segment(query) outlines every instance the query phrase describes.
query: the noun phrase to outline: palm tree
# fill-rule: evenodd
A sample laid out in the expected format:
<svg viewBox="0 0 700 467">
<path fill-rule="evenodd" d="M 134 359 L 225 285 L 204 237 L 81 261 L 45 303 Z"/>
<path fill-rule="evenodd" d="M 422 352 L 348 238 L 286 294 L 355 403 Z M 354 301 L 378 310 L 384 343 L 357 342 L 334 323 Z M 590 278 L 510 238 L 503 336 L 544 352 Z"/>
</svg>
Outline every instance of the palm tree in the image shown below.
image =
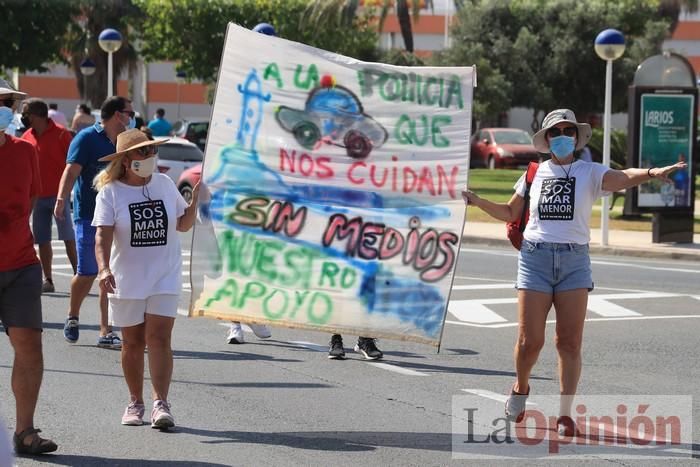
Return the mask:
<svg viewBox="0 0 700 467">
<path fill-rule="evenodd" d="M 124 39 L 121 48 L 113 54 L 113 75 L 115 82 L 125 68 L 133 71 L 137 65 L 138 55 L 132 44 L 134 33 L 134 25 L 138 26 L 141 17 L 140 10 L 129 0 L 116 0 L 105 2 L 90 0 L 79 0 L 79 13 L 69 26 L 66 35 L 67 50 L 68 60 L 74 72 L 81 101 L 90 103 L 92 107 L 99 108 L 107 96 L 107 54 L 99 47 L 98 36 L 103 29 L 111 27 L 120 31 Z M 80 70 L 80 63 L 88 56 L 96 65 L 95 73 L 88 77 L 84 78 Z M 117 89 L 116 84 L 113 89 Z"/>
<path fill-rule="evenodd" d="M 348 27 L 352 25 L 353 19 L 357 16 L 360 5 L 360 0 L 312 0 L 307 8 L 307 18 L 310 28 L 315 24 L 331 24 L 340 27 Z M 411 16 L 419 18 L 421 7 L 420 2 L 416 0 L 409 3 L 409 0 L 396 0 L 396 13 L 406 51 L 413 53 L 414 49 Z M 377 0 L 381 3 L 378 28 L 381 33 L 388 14 L 394 3 L 394 0 Z M 432 8 L 432 0 L 425 1 L 426 7 Z"/>
<path fill-rule="evenodd" d="M 681 10 L 684 10 L 691 13 L 697 11 L 700 7 L 700 2 L 697 0 L 661 0 L 659 6 L 659 12 L 660 16 L 669 18 L 671 20 L 670 33 L 672 34 L 678 24 Z"/>
</svg>

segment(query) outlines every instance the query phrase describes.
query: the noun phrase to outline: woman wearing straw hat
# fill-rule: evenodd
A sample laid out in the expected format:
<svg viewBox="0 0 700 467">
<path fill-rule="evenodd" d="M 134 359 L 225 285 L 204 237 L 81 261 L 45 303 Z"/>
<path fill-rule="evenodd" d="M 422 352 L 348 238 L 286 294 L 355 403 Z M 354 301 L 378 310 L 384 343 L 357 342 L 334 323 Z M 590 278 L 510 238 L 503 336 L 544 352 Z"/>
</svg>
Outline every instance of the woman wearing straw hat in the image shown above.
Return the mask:
<svg viewBox="0 0 700 467">
<path fill-rule="evenodd" d="M 540 164 L 530 189 L 529 221 L 523 234 L 524 238 L 519 257 L 517 278 L 519 331 L 514 353 L 517 379 L 506 402 L 505 411 L 508 419 L 518 422 L 523 419 L 526 401 L 530 391 L 529 377 L 543 346 L 547 314 L 553 304 L 556 314 L 556 331 L 555 340 L 558 356 L 561 400 L 559 417 L 557 421 L 559 434 L 573 437 L 577 431 L 571 415 L 571 409 L 581 370 L 581 350 L 588 295 L 593 288 L 588 246 L 590 235 L 589 222 L 593 204 L 601 196 L 638 185 L 654 178 L 669 182 L 669 174 L 675 170 L 685 168 L 686 164 L 680 163 L 661 168 L 614 170 L 600 164 L 574 159 L 574 152 L 584 147 L 591 138 L 591 127 L 587 124 L 577 122 L 573 110 L 559 109 L 549 113 L 543 120 L 542 127 L 533 137 L 533 144 L 539 152 L 551 154 L 552 159 Z M 472 191 L 463 191 L 462 195 L 466 203 L 476 206 L 495 218 L 507 222 L 514 222 L 519 218 L 525 205 L 526 182 L 523 174 L 514 187 L 515 193 L 506 204 L 497 204 L 481 198 Z"/>
<path fill-rule="evenodd" d="M 172 374 L 173 360 L 170 342 L 181 289 L 181 253 L 178 232 L 188 231 L 194 225 L 199 186 L 195 186 L 191 203 L 187 205 L 170 178 L 155 171 L 157 146 L 168 140 L 152 141 L 141 131 L 133 128 L 118 135 L 116 147 L 117 152 L 99 159 L 110 163 L 96 176 L 94 184 L 98 192 L 93 224 L 96 228 L 96 255 L 99 268 L 98 285 L 109 294 L 109 318 L 112 325 L 121 327 L 123 332 L 122 367 L 130 395 L 130 401 L 122 418 L 123 425 L 142 425 L 145 409 L 143 397 L 144 355 L 147 346 L 154 404 L 151 416 L 151 427 L 165 429 L 175 425 L 168 401 L 168 392 Z"/>
</svg>

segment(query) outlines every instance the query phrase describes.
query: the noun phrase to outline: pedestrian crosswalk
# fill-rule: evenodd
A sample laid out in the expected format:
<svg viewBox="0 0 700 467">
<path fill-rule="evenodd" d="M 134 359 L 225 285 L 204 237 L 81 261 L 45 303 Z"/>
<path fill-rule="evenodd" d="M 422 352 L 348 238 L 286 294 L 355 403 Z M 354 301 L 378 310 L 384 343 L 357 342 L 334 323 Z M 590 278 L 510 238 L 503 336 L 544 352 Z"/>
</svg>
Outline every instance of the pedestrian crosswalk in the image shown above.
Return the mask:
<svg viewBox="0 0 700 467">
<path fill-rule="evenodd" d="M 482 278 L 464 277 L 456 276 L 448 306 L 447 324 L 483 328 L 500 328 L 517 326 L 517 295 L 512 282 L 497 282 Z M 667 319 L 700 318 L 699 296 L 659 292 L 597 288 L 589 297 L 587 321 L 610 321 L 628 319 Z M 72 269 L 61 241 L 52 241 L 54 252 L 53 275 L 72 276 Z M 184 292 L 191 292 L 190 277 L 190 250 L 182 249 L 182 280 Z M 686 300 L 689 306 L 681 307 L 664 307 L 663 300 Z M 649 311 L 648 302 L 658 304 L 657 308 Z M 554 318 L 553 311 L 550 317 Z"/>
<path fill-rule="evenodd" d="M 609 321 L 627 319 L 665 319 L 700 318 L 700 310 L 697 305 L 698 297 L 691 295 L 633 290 L 624 290 L 600 288 L 589 295 L 587 310 L 587 321 Z M 448 308 L 447 323 L 482 328 L 500 328 L 517 326 L 517 297 L 513 283 L 493 283 L 459 284 L 472 278 L 457 278 L 453 287 Z M 672 308 L 664 305 L 664 300 L 680 300 L 687 304 L 679 309 L 676 304 Z M 493 297 L 493 290 L 502 291 L 499 297 Z M 553 318 L 547 322 L 556 322 Z M 649 302 L 655 305 L 650 307 Z M 550 316 L 554 318 L 553 311 Z"/>
<path fill-rule="evenodd" d="M 73 272 L 72 267 L 68 259 L 63 242 L 58 240 L 52 240 L 53 257 L 52 271 L 54 275 L 67 276 L 72 276 Z M 190 250 L 182 249 L 182 272 L 183 290 L 187 291 L 191 291 L 190 280 Z"/>
</svg>

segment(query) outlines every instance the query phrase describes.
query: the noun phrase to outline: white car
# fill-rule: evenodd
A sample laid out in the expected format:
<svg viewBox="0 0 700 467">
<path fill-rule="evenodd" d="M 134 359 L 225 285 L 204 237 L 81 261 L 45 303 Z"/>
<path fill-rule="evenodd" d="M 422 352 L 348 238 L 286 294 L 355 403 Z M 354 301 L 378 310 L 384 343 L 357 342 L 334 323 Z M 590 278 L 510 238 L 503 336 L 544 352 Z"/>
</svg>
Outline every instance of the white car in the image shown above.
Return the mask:
<svg viewBox="0 0 700 467">
<path fill-rule="evenodd" d="M 182 172 L 191 167 L 202 163 L 204 156 L 203 152 L 194 144 L 185 139 L 176 137 L 154 137 L 155 140 L 169 139 L 169 141 L 158 146 L 158 170 L 167 175 L 177 184 Z"/>
</svg>

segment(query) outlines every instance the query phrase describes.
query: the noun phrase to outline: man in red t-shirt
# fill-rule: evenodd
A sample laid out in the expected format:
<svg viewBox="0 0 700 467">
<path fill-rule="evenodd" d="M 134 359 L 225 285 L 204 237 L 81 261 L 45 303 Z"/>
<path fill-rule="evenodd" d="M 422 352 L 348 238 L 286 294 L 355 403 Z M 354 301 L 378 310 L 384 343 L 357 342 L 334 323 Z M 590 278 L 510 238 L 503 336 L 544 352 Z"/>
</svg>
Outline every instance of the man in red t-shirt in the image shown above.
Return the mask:
<svg viewBox="0 0 700 467">
<path fill-rule="evenodd" d="M 44 274 L 42 292 L 47 293 L 56 292 L 52 277 L 52 260 L 53 254 L 51 245 L 52 233 L 52 223 L 59 182 L 65 166 L 68 148 L 72 139 L 71 133 L 48 117 L 48 106 L 42 99 L 33 98 L 22 102 L 22 122 L 27 131 L 22 135 L 23 139 L 33 144 L 38 152 L 39 167 L 42 189 L 34 206 L 32 220 L 32 227 L 35 243 L 39 245 L 39 256 Z M 63 219 L 56 218 L 58 238 L 64 241 L 67 255 L 75 275 L 77 262 L 77 257 L 74 231 L 68 203 L 66 203 Z"/>
<path fill-rule="evenodd" d="M 33 202 L 41 190 L 36 149 L 32 144 L 4 133 L 12 117 L 12 108 L 15 100 L 21 100 L 25 95 L 14 90 L 4 80 L 0 80 L 0 185 L 3 189 L 3 195 L 0 199 L 0 317 L 14 351 L 14 359 L 11 384 L 16 402 L 16 428 L 13 440 L 17 454 L 38 454 L 55 451 L 57 447 L 53 441 L 39 437 L 33 418 L 43 374 L 41 284 L 42 286 L 41 267 L 34 251 L 33 239 L 29 224 L 29 217 Z"/>
</svg>

